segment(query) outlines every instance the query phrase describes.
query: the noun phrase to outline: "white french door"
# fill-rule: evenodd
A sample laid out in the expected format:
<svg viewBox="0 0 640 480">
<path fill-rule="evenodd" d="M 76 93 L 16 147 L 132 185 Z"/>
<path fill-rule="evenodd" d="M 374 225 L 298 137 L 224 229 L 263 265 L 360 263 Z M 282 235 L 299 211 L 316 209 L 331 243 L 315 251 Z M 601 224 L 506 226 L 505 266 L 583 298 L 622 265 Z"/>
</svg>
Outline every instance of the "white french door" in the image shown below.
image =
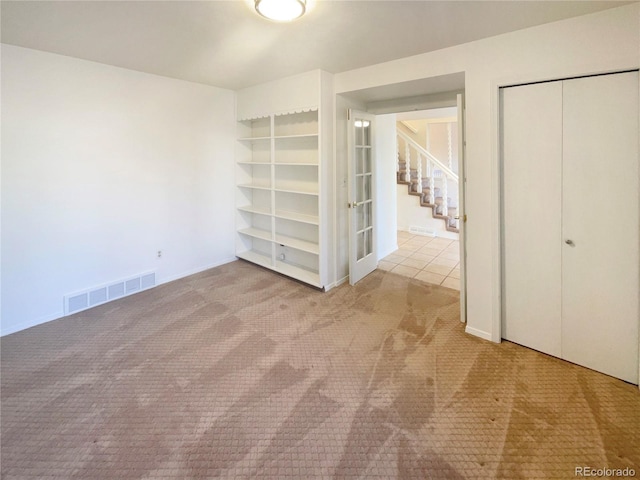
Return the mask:
<svg viewBox="0 0 640 480">
<path fill-rule="evenodd" d="M 349 279 L 351 286 L 377 268 L 374 189 L 375 184 L 374 151 L 374 130 L 375 116 L 354 110 L 349 110 L 348 133 L 348 141 L 349 221 Z"/>
</svg>

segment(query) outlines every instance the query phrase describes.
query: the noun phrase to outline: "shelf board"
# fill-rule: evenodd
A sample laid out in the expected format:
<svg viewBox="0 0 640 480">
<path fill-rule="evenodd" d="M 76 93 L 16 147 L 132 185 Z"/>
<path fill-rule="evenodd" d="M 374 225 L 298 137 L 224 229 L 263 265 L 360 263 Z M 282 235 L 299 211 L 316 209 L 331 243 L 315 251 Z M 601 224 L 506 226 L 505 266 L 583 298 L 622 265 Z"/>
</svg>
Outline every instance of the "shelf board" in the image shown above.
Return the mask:
<svg viewBox="0 0 640 480">
<path fill-rule="evenodd" d="M 321 287 L 319 273 L 299 266 L 276 260 L 276 266 L 274 270 L 299 280 L 317 287 Z"/>
<path fill-rule="evenodd" d="M 278 192 L 289 193 L 300 194 L 305 195 L 318 196 L 318 192 L 302 191 L 298 190 L 288 189 L 274 188 L 274 191 Z"/>
<path fill-rule="evenodd" d="M 286 139 L 307 138 L 314 138 L 318 137 L 318 133 L 310 133 L 306 134 L 286 135 L 275 135 L 274 138 L 277 139 Z"/>
<path fill-rule="evenodd" d="M 269 136 L 265 136 L 261 137 L 245 137 L 237 139 L 240 141 L 249 142 L 264 141 L 269 140 L 272 138 Z"/>
<path fill-rule="evenodd" d="M 248 250 L 243 252 L 237 252 L 236 257 L 253 263 L 288 276 L 317 287 L 321 288 L 319 273 L 315 271 L 296 265 L 277 260 L 275 266 L 272 264 L 271 257 L 265 253 L 252 250 Z"/>
<path fill-rule="evenodd" d="M 273 269 L 270 256 L 261 252 L 256 251 L 252 250 L 236 253 L 237 257 L 257 264 L 265 267 Z"/>
<path fill-rule="evenodd" d="M 269 241 L 272 241 L 271 232 L 264 230 L 251 227 L 247 228 L 238 230 L 238 233 L 257 238 Z"/>
<path fill-rule="evenodd" d="M 290 237 L 280 234 L 275 234 L 275 242 L 295 249 L 318 255 L 319 253 L 319 244 L 311 242 L 292 237 Z"/>
<path fill-rule="evenodd" d="M 281 210 L 276 210 L 275 217 L 278 218 L 300 222 L 315 225 L 319 225 L 319 220 L 318 216 L 303 214 L 300 213 Z"/>
<path fill-rule="evenodd" d="M 241 206 L 243 207 L 238 207 L 238 210 L 245 212 L 263 215 L 270 216 L 272 214 L 268 211 L 263 209 L 259 209 L 251 206 Z"/>
<path fill-rule="evenodd" d="M 266 186 L 262 186 L 249 184 L 239 184 L 236 186 L 243 188 L 257 189 L 264 190 L 271 190 L 271 187 Z"/>
<path fill-rule="evenodd" d="M 240 165 L 249 165 L 253 166 L 255 165 L 264 166 L 268 166 L 272 164 L 269 162 L 260 162 L 242 161 L 238 161 L 237 164 Z"/>
<path fill-rule="evenodd" d="M 317 167 L 320 165 L 317 163 L 312 163 L 292 162 L 275 162 L 274 164 L 277 166 L 298 166 L 313 167 Z"/>
</svg>

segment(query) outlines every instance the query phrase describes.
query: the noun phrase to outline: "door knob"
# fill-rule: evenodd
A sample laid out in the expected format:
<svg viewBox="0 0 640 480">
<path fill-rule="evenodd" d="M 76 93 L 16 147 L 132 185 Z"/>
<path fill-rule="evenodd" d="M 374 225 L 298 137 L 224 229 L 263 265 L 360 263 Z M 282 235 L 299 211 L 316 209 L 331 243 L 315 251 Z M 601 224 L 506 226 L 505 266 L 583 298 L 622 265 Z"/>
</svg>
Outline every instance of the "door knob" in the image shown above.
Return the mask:
<svg viewBox="0 0 640 480">
<path fill-rule="evenodd" d="M 573 241 L 570 239 L 566 239 L 565 242 L 568 245 L 573 246 L 575 245 Z"/>
</svg>

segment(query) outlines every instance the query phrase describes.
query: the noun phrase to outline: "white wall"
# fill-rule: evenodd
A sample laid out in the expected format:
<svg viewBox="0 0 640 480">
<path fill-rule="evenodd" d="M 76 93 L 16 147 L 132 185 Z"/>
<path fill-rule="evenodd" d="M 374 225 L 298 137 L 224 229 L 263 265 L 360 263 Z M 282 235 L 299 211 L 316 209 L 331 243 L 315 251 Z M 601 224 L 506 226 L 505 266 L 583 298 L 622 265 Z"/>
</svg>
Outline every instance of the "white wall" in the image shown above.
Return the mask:
<svg viewBox="0 0 640 480">
<path fill-rule="evenodd" d="M 308 107 L 319 107 L 321 82 L 323 73 L 318 69 L 300 74 L 245 88 L 237 92 L 237 115 L 239 120 L 267 116 L 274 113 L 284 113 L 290 111 L 296 111 Z"/>
<path fill-rule="evenodd" d="M 232 260 L 234 227 L 233 204 L 233 153 L 235 133 L 234 93 L 230 91 L 142 73 L 28 49 L 2 45 L 2 251 L 2 318 L 1 331 L 4 335 L 63 315 L 63 295 L 149 270 L 156 270 L 158 284 Z M 157 250 L 164 252 L 161 260 L 156 258 Z"/>
<path fill-rule="evenodd" d="M 341 73 L 335 76 L 336 94 L 459 72 L 465 72 L 467 164 L 466 212 L 468 216 L 466 227 L 467 273 L 467 332 L 496 341 L 500 340 L 500 237 L 498 153 L 498 86 L 504 85 L 635 68 L 640 65 L 640 4 L 631 5 L 531 28 L 433 52 Z"/>
<path fill-rule="evenodd" d="M 396 115 L 392 114 L 376 115 L 375 132 L 376 161 L 375 170 L 376 183 L 375 187 L 376 197 L 376 213 L 375 217 L 377 233 L 377 252 L 378 260 L 397 250 L 397 212 L 396 205 L 397 201 L 396 174 Z"/>
<path fill-rule="evenodd" d="M 456 240 L 460 237 L 458 233 L 447 231 L 445 221 L 437 218 L 433 218 L 432 209 L 427 207 L 420 206 L 420 197 L 408 194 L 408 185 L 395 184 L 397 195 L 397 230 L 409 231 L 410 227 L 415 226 L 424 228 L 434 236 Z"/>
</svg>

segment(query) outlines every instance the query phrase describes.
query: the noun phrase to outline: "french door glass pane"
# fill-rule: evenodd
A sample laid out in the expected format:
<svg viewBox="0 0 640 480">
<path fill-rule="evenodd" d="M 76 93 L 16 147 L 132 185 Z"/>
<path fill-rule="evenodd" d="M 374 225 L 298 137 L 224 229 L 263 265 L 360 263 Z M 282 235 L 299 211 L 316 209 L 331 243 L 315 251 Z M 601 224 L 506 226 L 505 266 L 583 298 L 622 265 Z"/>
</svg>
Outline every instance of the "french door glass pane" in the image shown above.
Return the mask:
<svg viewBox="0 0 640 480">
<path fill-rule="evenodd" d="M 372 231 L 371 229 L 367 229 L 364 233 L 365 233 L 365 244 L 364 248 L 365 252 L 365 256 L 370 255 L 372 252 Z"/>
<path fill-rule="evenodd" d="M 355 146 L 359 146 L 363 145 L 363 124 L 362 120 L 356 120 L 355 123 Z"/>
<path fill-rule="evenodd" d="M 365 169 L 364 158 L 363 158 L 366 152 L 366 149 L 356 147 L 356 174 L 361 174 L 365 173 Z"/>
<path fill-rule="evenodd" d="M 367 149 L 363 149 L 363 157 L 364 162 L 363 171 L 362 173 L 372 173 L 371 151 L 371 150 L 372 149 L 368 148 Z"/>
<path fill-rule="evenodd" d="M 364 237 L 366 232 L 364 231 L 357 234 L 357 260 L 361 260 L 365 255 L 365 244 Z"/>
<path fill-rule="evenodd" d="M 358 175 L 356 179 L 356 189 L 357 187 L 356 196 L 356 202 L 359 203 L 366 201 L 371 200 L 372 188 L 372 179 L 371 174 L 366 174 L 364 175 Z"/>
<path fill-rule="evenodd" d="M 371 129 L 370 122 L 368 121 L 363 120 L 362 123 L 363 136 L 363 140 L 362 145 L 370 145 L 371 138 L 370 129 Z"/>
<path fill-rule="evenodd" d="M 366 228 L 371 226 L 372 212 L 371 203 L 367 202 L 357 206 L 357 212 L 356 210 L 357 220 L 357 230 L 360 231 Z"/>
<path fill-rule="evenodd" d="M 372 228 L 365 229 L 367 230 L 362 231 L 357 234 L 357 261 L 361 260 L 371 254 L 373 250 L 372 233 Z"/>
</svg>

